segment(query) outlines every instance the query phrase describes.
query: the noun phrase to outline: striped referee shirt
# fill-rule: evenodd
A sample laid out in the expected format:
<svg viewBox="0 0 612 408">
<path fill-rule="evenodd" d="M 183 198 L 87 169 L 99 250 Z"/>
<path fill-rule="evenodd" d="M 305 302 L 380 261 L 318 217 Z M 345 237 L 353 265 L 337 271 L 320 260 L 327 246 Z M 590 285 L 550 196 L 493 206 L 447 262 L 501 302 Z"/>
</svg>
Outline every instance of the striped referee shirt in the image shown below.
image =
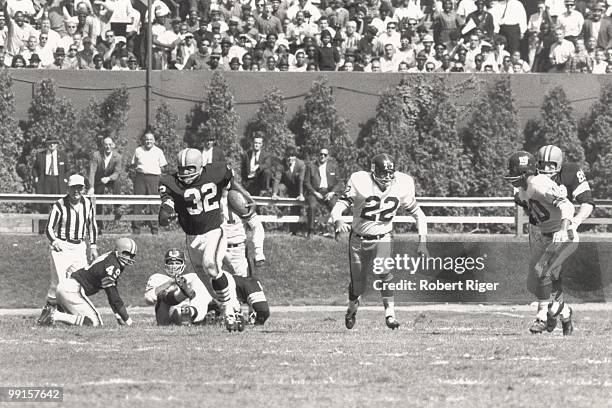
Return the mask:
<svg viewBox="0 0 612 408">
<path fill-rule="evenodd" d="M 88 198 L 82 197 L 76 205 L 72 205 L 69 201 L 69 197 L 65 196 L 54 203 L 50 213 L 46 228 L 46 234 L 48 239 L 53 242 L 57 239 L 73 243 L 79 243 L 85 239 L 86 231 L 92 246 L 96 246 L 97 237 L 98 233 L 93 205 Z"/>
</svg>

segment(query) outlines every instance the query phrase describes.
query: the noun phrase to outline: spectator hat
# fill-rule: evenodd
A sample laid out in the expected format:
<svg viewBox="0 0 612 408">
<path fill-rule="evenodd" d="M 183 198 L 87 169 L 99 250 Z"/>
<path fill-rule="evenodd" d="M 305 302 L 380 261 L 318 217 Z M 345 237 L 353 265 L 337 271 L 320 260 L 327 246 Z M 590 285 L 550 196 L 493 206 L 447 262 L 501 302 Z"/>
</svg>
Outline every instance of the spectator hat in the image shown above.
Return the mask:
<svg viewBox="0 0 612 408">
<path fill-rule="evenodd" d="M 419 25 L 417 28 L 417 33 L 427 33 L 430 31 L 423 25 Z"/>
<path fill-rule="evenodd" d="M 69 177 L 68 184 L 69 187 L 76 186 L 85 186 L 85 181 L 84 177 L 78 174 L 74 174 Z"/>
<path fill-rule="evenodd" d="M 212 23 L 211 24 L 211 28 L 221 28 L 221 23 L 216 21 Z"/>
<path fill-rule="evenodd" d="M 376 35 L 378 32 L 377 28 L 375 26 L 369 25 L 367 29 L 367 32 L 373 35 Z"/>
<path fill-rule="evenodd" d="M 232 43 L 230 39 L 226 37 L 225 37 L 221 40 L 220 44 L 223 45 L 232 45 Z"/>
<path fill-rule="evenodd" d="M 488 42 L 486 41 L 482 41 L 481 44 L 481 49 L 485 48 L 490 49 L 492 49 L 492 45 Z"/>
<path fill-rule="evenodd" d="M 39 62 L 41 61 L 39 55 L 35 53 L 33 53 L 30 58 L 30 63 L 35 62 Z"/>
<path fill-rule="evenodd" d="M 564 4 L 575 4 L 575 1 L 573 0 L 564 0 Z"/>
<path fill-rule="evenodd" d="M 194 37 L 193 33 L 189 32 L 188 32 L 184 34 L 184 38 L 194 38 Z"/>
<path fill-rule="evenodd" d="M 240 64 L 240 59 L 237 57 L 233 57 L 230 61 L 230 65 L 233 64 Z"/>
<path fill-rule="evenodd" d="M 58 56 L 65 56 L 65 51 L 63 47 L 58 47 L 57 49 L 56 47 L 55 55 Z"/>
<path fill-rule="evenodd" d="M 239 19 L 237 17 L 233 16 L 229 21 L 229 23 L 227 23 L 231 26 L 232 25 L 237 25 L 235 26 L 239 25 Z"/>
<path fill-rule="evenodd" d="M 250 10 L 251 8 L 252 7 L 248 4 L 243 4 L 241 8 L 243 9 L 241 10 Z"/>
<path fill-rule="evenodd" d="M 213 52 L 212 54 L 211 52 L 210 58 L 214 58 L 219 59 L 221 58 L 221 54 L 218 52 Z"/>
<path fill-rule="evenodd" d="M 155 10 L 155 16 L 160 17 L 161 17 L 165 16 L 169 14 L 169 12 L 161 8 L 159 8 Z"/>
<path fill-rule="evenodd" d="M 136 57 L 134 56 L 136 55 L 130 55 L 129 60 L 129 62 L 138 62 Z"/>
<path fill-rule="evenodd" d="M 83 36 L 82 42 L 85 43 L 92 43 L 92 41 L 91 37 L 87 36 L 85 36 L 84 38 Z"/>
<path fill-rule="evenodd" d="M 425 35 L 422 41 L 423 43 L 428 42 L 429 42 L 433 43 L 434 41 L 433 36 L 429 34 Z"/>
<path fill-rule="evenodd" d="M 45 139 L 45 144 L 59 143 L 60 142 L 58 138 L 57 137 L 49 136 L 49 137 Z"/>
<path fill-rule="evenodd" d="M 277 52 L 279 47 L 282 45 L 283 46 L 288 50 L 289 48 L 289 44 L 287 40 L 283 38 L 284 39 L 280 39 L 275 42 L 274 52 Z"/>
<path fill-rule="evenodd" d="M 93 61 L 102 61 L 103 59 L 103 58 L 100 54 L 96 54 L 95 56 L 94 54 Z"/>
<path fill-rule="evenodd" d="M 330 31 L 326 30 L 323 30 L 320 35 L 322 37 L 320 38 L 325 37 L 330 37 L 331 39 L 331 35 Z"/>
<path fill-rule="evenodd" d="M 126 44 L 127 42 L 126 38 L 123 36 L 116 36 L 115 38 L 116 44 L 122 43 Z"/>
</svg>

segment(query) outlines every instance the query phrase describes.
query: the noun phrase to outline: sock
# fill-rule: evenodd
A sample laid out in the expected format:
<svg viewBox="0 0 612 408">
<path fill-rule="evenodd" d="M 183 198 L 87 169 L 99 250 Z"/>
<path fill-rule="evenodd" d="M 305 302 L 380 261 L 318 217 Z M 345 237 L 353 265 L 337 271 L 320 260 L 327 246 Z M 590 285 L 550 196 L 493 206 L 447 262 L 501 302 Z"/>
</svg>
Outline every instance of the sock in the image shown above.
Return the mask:
<svg viewBox="0 0 612 408">
<path fill-rule="evenodd" d="M 383 298 L 383 303 L 385 310 L 385 317 L 393 316 L 394 317 L 395 316 L 394 305 L 394 297 L 392 296 L 386 296 L 384 297 Z"/>
<path fill-rule="evenodd" d="M 538 301 L 538 310 L 536 316 L 536 318 L 542 321 L 546 321 L 547 320 L 548 306 L 548 302 L 546 301 Z"/>
<path fill-rule="evenodd" d="M 216 278 L 212 279 L 212 286 L 218 299 L 220 303 L 221 301 L 223 307 L 227 308 L 230 306 L 236 311 L 240 311 L 240 305 L 237 299 L 236 289 L 235 282 L 231 276 L 225 271 L 221 271 L 220 275 Z"/>
<path fill-rule="evenodd" d="M 548 307 L 549 311 L 548 313 L 553 316 L 555 317 L 559 315 L 561 311 L 564 307 L 564 303 L 562 302 L 553 301 L 549 303 Z"/>
<path fill-rule="evenodd" d="M 563 307 L 560 312 L 561 320 L 566 321 L 571 317 L 570 306 L 564 303 L 563 302 Z"/>
<path fill-rule="evenodd" d="M 74 315 L 57 311 L 55 311 L 53 317 L 55 322 L 60 322 L 65 323 L 71 325 L 79 326 L 83 324 L 82 323 L 83 317 L 79 315 Z"/>
<path fill-rule="evenodd" d="M 353 312 L 357 311 L 359 304 L 359 297 L 357 297 L 357 298 L 353 300 L 349 300 L 348 306 L 348 310 L 349 312 Z"/>
</svg>

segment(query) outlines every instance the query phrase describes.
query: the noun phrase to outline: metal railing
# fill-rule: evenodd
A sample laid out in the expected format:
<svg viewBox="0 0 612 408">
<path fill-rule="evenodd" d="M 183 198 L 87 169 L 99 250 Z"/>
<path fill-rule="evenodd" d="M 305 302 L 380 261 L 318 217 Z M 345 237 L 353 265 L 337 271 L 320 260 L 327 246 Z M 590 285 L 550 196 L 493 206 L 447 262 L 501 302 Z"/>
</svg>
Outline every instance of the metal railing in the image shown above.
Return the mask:
<svg viewBox="0 0 612 408">
<path fill-rule="evenodd" d="M 528 218 L 521 207 L 515 205 L 513 198 L 509 197 L 421 197 L 417 199 L 422 208 L 514 208 L 514 216 L 449 215 L 445 216 L 428 216 L 428 224 L 514 224 L 516 235 L 523 235 L 523 225 L 528 223 Z M 89 195 L 95 205 L 157 205 L 161 204 L 159 196 L 147 195 Z M 22 194 L 0 194 L 0 203 L 47 204 L 51 204 L 61 197 L 60 195 Z M 276 198 L 256 196 L 252 197 L 259 206 L 273 206 L 278 207 L 297 206 L 305 206 L 306 202 L 291 198 Z M 100 214 L 96 217 L 102 221 L 116 220 L 121 221 L 149 221 L 158 219 L 156 214 L 123 214 L 118 216 L 110 214 Z M 289 215 L 261 215 L 262 221 L 272 223 L 292 223 L 305 222 L 305 216 Z M 38 220 L 46 219 L 49 215 L 38 213 L 13 213 L 2 215 L 14 219 L 27 219 L 32 220 L 33 234 L 38 232 Z M 593 217 L 586 220 L 583 224 L 596 225 L 612 225 L 612 218 L 604 217 Z M 412 223 L 416 221 L 410 216 L 396 216 L 393 223 Z M 596 200 L 596 206 L 600 208 L 612 208 L 612 200 Z M 352 216 L 344 216 L 345 221 L 350 221 Z"/>
</svg>

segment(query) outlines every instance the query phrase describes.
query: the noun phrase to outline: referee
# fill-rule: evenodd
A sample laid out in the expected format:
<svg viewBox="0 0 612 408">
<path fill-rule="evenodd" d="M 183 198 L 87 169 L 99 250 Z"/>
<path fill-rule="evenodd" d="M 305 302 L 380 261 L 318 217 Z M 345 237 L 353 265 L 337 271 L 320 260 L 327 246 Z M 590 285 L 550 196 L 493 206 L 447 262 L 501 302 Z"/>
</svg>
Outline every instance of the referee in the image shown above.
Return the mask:
<svg viewBox="0 0 612 408">
<path fill-rule="evenodd" d="M 76 174 L 69 177 L 68 185 L 68 194 L 57 201 L 52 205 L 46 227 L 46 235 L 50 243 L 50 257 L 51 281 L 46 300 L 41 317 L 45 314 L 45 310 L 49 308 L 55 308 L 57 304 L 56 295 L 56 288 L 58 283 L 70 277 L 72 273 L 88 265 L 87 256 L 87 246 L 85 240 L 86 232 L 89 239 L 91 256 L 92 260 L 98 257 L 96 242 L 98 233 L 95 218 L 95 212 L 91 201 L 83 195 L 85 181 L 83 176 Z"/>
</svg>

